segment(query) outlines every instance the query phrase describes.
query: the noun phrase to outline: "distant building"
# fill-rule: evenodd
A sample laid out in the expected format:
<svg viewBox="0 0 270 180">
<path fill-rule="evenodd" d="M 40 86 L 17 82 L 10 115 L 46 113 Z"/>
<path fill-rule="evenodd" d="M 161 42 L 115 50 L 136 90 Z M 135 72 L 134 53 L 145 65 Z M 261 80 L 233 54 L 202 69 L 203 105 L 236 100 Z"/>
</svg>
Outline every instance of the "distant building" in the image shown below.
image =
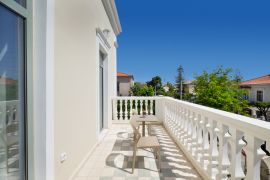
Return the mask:
<svg viewBox="0 0 270 180">
<path fill-rule="evenodd" d="M 184 93 L 195 94 L 194 88 L 195 88 L 194 80 L 188 80 L 183 82 L 183 87 Z"/>
<path fill-rule="evenodd" d="M 253 79 L 242 82 L 240 85 L 241 88 L 246 90 L 247 92 L 246 96 L 245 94 L 245 99 L 251 102 L 257 102 L 255 101 L 264 102 L 270 102 L 270 74 L 267 75 Z M 254 107 L 250 107 L 251 114 L 254 118 L 261 117 L 261 115 L 258 110 L 258 109 Z M 268 111 L 268 115 L 270 116 L 270 114 Z"/>
<path fill-rule="evenodd" d="M 250 101 L 252 102 L 256 101 L 265 102 L 270 102 L 270 74 L 267 75 L 253 79 L 242 82 L 240 86 L 242 87 L 240 88 L 246 89 L 248 92 L 245 98 Z"/>
<path fill-rule="evenodd" d="M 164 86 L 163 87 L 163 88 L 165 92 L 168 92 L 170 88 L 168 88 L 170 87 L 166 85 Z"/>
<path fill-rule="evenodd" d="M 127 73 L 118 72 L 117 75 L 117 95 L 120 96 L 130 96 L 131 94 L 131 88 L 134 84 L 134 79 L 133 75 L 125 74 Z"/>
</svg>

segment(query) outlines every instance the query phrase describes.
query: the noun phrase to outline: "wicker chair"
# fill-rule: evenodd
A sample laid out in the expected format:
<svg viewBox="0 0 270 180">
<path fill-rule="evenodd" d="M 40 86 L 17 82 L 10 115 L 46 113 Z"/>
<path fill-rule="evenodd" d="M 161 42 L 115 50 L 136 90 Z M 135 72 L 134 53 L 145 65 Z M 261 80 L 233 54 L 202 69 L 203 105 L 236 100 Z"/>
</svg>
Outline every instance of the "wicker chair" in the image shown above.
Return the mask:
<svg viewBox="0 0 270 180">
<path fill-rule="evenodd" d="M 138 149 L 150 148 L 153 149 L 155 156 L 158 160 L 158 168 L 159 172 L 161 170 L 160 165 L 161 162 L 160 157 L 160 145 L 158 141 L 157 137 L 153 136 L 141 137 L 141 136 L 138 129 L 140 124 L 135 121 L 132 121 L 130 122 L 133 129 L 134 135 L 134 139 L 133 156 L 132 173 L 134 172 L 135 163 L 136 159 L 136 153 Z"/>
</svg>

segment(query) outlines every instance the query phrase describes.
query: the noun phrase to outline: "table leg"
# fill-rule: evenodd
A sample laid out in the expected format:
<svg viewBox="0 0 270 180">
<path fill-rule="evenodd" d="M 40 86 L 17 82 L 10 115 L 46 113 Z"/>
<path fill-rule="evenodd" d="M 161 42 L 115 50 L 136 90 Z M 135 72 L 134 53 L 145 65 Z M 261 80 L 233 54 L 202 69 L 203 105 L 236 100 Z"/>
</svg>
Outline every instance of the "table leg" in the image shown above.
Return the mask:
<svg viewBox="0 0 270 180">
<path fill-rule="evenodd" d="M 145 134 L 145 122 L 143 120 L 142 125 L 142 135 L 144 138 Z"/>
</svg>

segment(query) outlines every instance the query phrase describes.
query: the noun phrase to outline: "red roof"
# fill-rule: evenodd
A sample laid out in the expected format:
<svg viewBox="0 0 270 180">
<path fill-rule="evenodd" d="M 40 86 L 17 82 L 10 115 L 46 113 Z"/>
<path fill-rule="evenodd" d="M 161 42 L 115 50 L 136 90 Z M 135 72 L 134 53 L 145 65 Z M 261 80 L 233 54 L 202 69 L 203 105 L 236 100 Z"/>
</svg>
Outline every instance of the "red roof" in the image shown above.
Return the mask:
<svg viewBox="0 0 270 180">
<path fill-rule="evenodd" d="M 117 77 L 128 77 L 133 79 L 133 75 L 125 74 L 127 73 L 117 72 Z"/>
<path fill-rule="evenodd" d="M 270 74 L 267 75 L 253 79 L 242 82 L 241 85 L 257 85 L 270 84 Z"/>
<path fill-rule="evenodd" d="M 3 85 L 13 85 L 17 83 L 17 80 L 11 79 L 12 78 L 1 77 L 0 75 L 0 84 Z"/>
<path fill-rule="evenodd" d="M 117 76 L 124 77 L 129 77 L 131 75 L 125 74 L 127 73 L 117 72 Z"/>
</svg>

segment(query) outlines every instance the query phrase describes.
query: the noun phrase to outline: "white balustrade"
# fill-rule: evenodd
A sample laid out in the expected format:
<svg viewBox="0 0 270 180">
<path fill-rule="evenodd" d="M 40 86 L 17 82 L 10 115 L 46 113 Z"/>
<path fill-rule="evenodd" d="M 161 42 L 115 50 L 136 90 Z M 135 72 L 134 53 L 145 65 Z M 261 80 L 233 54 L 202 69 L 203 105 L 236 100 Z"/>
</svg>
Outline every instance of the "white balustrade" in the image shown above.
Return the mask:
<svg viewBox="0 0 270 180">
<path fill-rule="evenodd" d="M 163 123 L 168 132 L 188 158 L 204 179 L 248 179 L 246 180 L 260 179 L 260 168 L 262 157 L 266 156 L 264 151 L 260 146 L 266 142 L 266 150 L 270 151 L 270 123 L 263 121 L 223 111 L 195 104 L 166 97 L 118 97 L 113 100 L 114 107 L 113 110 L 114 118 L 113 122 L 127 122 L 133 114 L 142 114 L 143 110 L 150 114 L 155 114 Z M 122 102 L 125 102 L 125 112 L 123 112 L 122 106 Z M 120 118 L 125 113 L 124 119 Z M 128 112 L 131 116 L 126 116 Z M 130 103 L 128 106 L 128 100 Z"/>
<path fill-rule="evenodd" d="M 144 110 L 144 112 L 149 115 L 152 114 L 153 116 L 155 109 L 155 105 L 154 107 L 155 102 L 158 97 L 117 97 L 112 100 L 113 102 L 113 123 L 124 123 L 129 122 L 130 118 L 135 114 L 142 114 Z M 150 106 L 149 104 L 150 101 Z"/>
</svg>

